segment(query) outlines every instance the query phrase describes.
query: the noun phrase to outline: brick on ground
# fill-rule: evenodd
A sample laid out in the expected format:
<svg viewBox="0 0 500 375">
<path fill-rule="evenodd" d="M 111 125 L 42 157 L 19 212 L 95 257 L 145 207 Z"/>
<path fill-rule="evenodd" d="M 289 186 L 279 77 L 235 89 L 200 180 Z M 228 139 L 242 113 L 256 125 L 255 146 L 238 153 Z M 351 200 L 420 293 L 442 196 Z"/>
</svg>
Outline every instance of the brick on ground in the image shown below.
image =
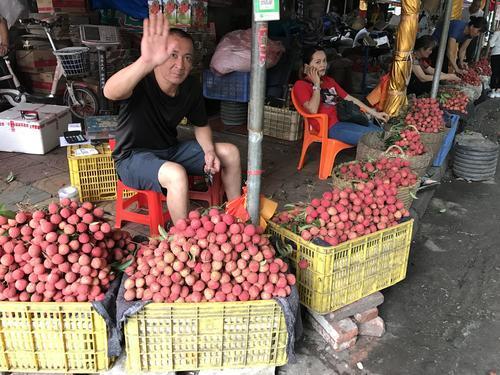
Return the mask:
<svg viewBox="0 0 500 375">
<path fill-rule="evenodd" d="M 338 352 L 348 349 L 352 347 L 356 344 L 357 338 L 357 336 L 355 336 L 348 341 L 341 343 L 334 343 L 334 345 L 332 346 L 334 350 Z"/>
<path fill-rule="evenodd" d="M 381 337 L 385 332 L 385 325 L 383 319 L 380 317 L 376 317 L 376 318 L 366 322 L 358 325 L 359 330 L 359 334 L 365 336 Z"/>
<path fill-rule="evenodd" d="M 358 333 L 358 329 L 355 323 L 349 318 L 338 321 L 331 321 L 326 317 L 307 309 L 309 315 L 309 319 L 314 330 L 319 333 L 334 350 L 340 351 L 352 346 L 356 342 L 356 338 Z"/>
<path fill-rule="evenodd" d="M 378 308 L 374 307 L 363 312 L 354 314 L 354 316 L 353 317 L 356 323 L 364 323 L 371 320 L 376 318 L 378 315 Z"/>
<path fill-rule="evenodd" d="M 348 317 L 353 316 L 358 313 L 361 313 L 365 311 L 378 306 L 382 304 L 384 300 L 383 294 L 380 292 L 376 292 L 357 301 L 343 307 L 326 315 L 330 321 L 336 321 L 344 319 Z"/>
</svg>

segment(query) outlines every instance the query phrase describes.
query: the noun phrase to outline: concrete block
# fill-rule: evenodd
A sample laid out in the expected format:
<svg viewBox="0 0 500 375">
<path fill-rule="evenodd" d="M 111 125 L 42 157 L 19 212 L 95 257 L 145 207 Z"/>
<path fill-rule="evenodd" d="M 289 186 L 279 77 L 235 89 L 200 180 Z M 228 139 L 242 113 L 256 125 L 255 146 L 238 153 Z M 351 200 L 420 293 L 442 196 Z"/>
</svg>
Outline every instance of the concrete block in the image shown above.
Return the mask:
<svg viewBox="0 0 500 375">
<path fill-rule="evenodd" d="M 197 375 L 274 375 L 276 370 L 275 366 L 270 366 L 268 367 L 251 368 L 235 369 L 211 370 L 200 370 Z"/>
<path fill-rule="evenodd" d="M 341 308 L 326 315 L 330 321 L 336 321 L 344 319 L 348 317 L 353 316 L 358 313 L 361 313 L 365 311 L 378 306 L 382 304 L 384 300 L 383 294 L 380 292 L 376 292 L 359 300 Z"/>
<path fill-rule="evenodd" d="M 377 318 L 371 320 L 364 323 L 359 324 L 358 329 L 359 327 L 359 334 L 365 336 L 381 337 L 385 332 L 385 325 L 383 319 L 380 317 L 375 317 Z"/>
<path fill-rule="evenodd" d="M 354 316 L 353 317 L 356 323 L 364 323 L 371 320 L 376 318 L 378 315 L 378 308 L 374 307 L 363 312 L 354 314 Z"/>
</svg>

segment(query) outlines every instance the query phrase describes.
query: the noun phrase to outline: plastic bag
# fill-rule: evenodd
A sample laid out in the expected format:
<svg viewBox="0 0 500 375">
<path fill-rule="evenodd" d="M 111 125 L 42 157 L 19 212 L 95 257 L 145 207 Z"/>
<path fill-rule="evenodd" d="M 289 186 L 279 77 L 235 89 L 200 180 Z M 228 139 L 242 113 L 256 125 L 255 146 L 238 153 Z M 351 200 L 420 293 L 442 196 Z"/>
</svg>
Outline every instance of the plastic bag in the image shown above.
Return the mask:
<svg viewBox="0 0 500 375">
<path fill-rule="evenodd" d="M 243 194 L 239 197 L 232 200 L 227 203 L 226 208 L 226 213 L 233 215 L 241 221 L 246 222 L 250 220 L 250 216 L 246 208 L 247 190 L 246 185 L 243 189 Z M 260 194 L 260 226 L 265 229 L 267 226 L 267 222 L 274 214 L 277 208 L 278 204 Z"/>
<path fill-rule="evenodd" d="M 16 22 L 18 18 L 25 18 L 28 16 L 29 8 L 28 10 L 27 0 L 20 0 L 16 1 L 0 1 L 0 16 L 6 19 L 9 29 Z"/>
<path fill-rule="evenodd" d="M 237 30 L 226 34 L 217 46 L 209 67 L 218 74 L 227 74 L 235 71 L 246 72 L 250 72 L 251 68 L 251 42 L 252 38 L 251 29 L 245 30 Z M 285 49 L 281 42 L 277 41 L 268 40 L 266 62 L 266 67 L 269 68 L 276 65 L 285 51 Z"/>
</svg>

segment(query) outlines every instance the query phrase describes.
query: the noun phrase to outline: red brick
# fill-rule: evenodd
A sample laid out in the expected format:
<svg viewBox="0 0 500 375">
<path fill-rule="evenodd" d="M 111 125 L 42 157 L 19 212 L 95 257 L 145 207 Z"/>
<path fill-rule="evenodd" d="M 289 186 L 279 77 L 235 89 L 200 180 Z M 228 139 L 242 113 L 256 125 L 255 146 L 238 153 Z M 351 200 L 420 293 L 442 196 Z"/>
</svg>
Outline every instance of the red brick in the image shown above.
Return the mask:
<svg viewBox="0 0 500 375">
<path fill-rule="evenodd" d="M 358 335 L 358 327 L 350 318 L 346 318 L 339 321 L 331 322 L 329 323 L 332 328 L 332 338 L 338 343 L 342 343 L 346 342 L 350 340 Z"/>
<path fill-rule="evenodd" d="M 382 293 L 376 292 L 359 300 L 330 313 L 325 316 L 331 321 L 337 321 L 349 317 L 367 310 L 378 306 L 382 304 L 384 300 Z"/>
<path fill-rule="evenodd" d="M 374 307 L 363 312 L 354 314 L 354 319 L 356 323 L 364 323 L 376 318 L 378 315 L 378 308 Z"/>
<path fill-rule="evenodd" d="M 359 324 L 359 334 L 365 336 L 381 337 L 385 332 L 385 327 L 383 319 L 379 317 L 376 317 L 376 318 L 364 323 Z"/>
<path fill-rule="evenodd" d="M 350 348 L 354 346 L 357 340 L 357 336 L 355 336 L 348 341 L 341 343 L 334 343 L 334 345 L 332 346 L 335 351 L 339 352 Z"/>
<path fill-rule="evenodd" d="M 314 330 L 319 333 L 324 340 L 335 350 L 342 350 L 353 345 L 355 341 L 358 330 L 357 326 L 353 323 L 351 319 L 346 319 L 342 322 L 332 322 L 328 321 L 325 317 L 307 309 L 309 320 Z M 337 325 L 334 329 L 334 323 Z"/>
</svg>

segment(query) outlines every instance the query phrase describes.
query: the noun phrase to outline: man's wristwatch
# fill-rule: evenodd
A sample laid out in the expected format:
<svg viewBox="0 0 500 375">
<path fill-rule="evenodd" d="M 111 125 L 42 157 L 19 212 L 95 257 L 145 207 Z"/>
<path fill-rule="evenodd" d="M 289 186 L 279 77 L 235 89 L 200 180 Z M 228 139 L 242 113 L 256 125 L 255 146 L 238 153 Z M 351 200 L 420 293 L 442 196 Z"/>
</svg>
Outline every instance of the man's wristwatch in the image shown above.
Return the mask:
<svg viewBox="0 0 500 375">
<path fill-rule="evenodd" d="M 317 85 L 315 83 L 312 87 L 314 91 L 319 91 L 320 89 L 320 85 Z"/>
</svg>

